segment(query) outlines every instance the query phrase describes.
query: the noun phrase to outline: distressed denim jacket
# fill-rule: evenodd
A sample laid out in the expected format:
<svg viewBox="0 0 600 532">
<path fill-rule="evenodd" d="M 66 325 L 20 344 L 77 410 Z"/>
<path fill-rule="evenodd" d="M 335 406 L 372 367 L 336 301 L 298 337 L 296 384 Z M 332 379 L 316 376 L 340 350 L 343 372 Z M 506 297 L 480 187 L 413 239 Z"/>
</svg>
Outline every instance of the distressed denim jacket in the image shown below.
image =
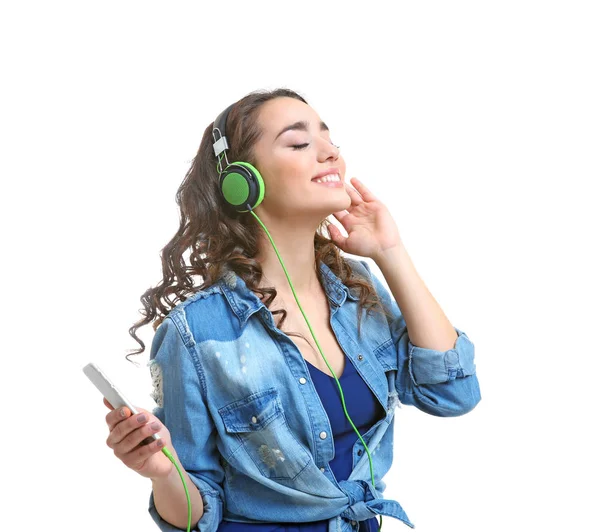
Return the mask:
<svg viewBox="0 0 600 532">
<path fill-rule="evenodd" d="M 300 522 L 329 520 L 328 532 L 356 532 L 360 521 L 380 515 L 394 517 L 414 527 L 398 501 L 383 498 L 385 476 L 392 464 L 395 408 L 410 404 L 434 416 L 459 416 L 472 410 L 481 398 L 474 362 L 474 346 L 466 334 L 455 327 L 458 337 L 452 350 L 440 351 L 415 346 L 409 340 L 405 320 L 390 293 L 370 270 L 366 261 L 345 257 L 356 275 L 369 280 L 394 318 L 362 310 L 361 333 L 357 332 L 358 299 L 323 262 L 320 266 L 330 307 L 330 323 L 341 348 L 386 412 L 363 436 L 372 456 L 375 485 L 373 489 L 368 456 L 357 436 L 352 452 L 353 471 L 347 480 L 336 480 L 328 464 L 335 455 L 330 423 L 303 356 L 290 337 L 278 329 L 269 310 L 233 271 L 206 289 L 197 292 L 171 310 L 154 334 L 148 363 L 153 380 L 154 413 L 169 430 L 180 461 L 201 494 L 205 510 L 194 531 L 216 532 L 222 519 L 240 522 Z M 151 491 L 148 512 L 162 531 L 180 530 L 161 518 L 156 509 Z"/>
</svg>

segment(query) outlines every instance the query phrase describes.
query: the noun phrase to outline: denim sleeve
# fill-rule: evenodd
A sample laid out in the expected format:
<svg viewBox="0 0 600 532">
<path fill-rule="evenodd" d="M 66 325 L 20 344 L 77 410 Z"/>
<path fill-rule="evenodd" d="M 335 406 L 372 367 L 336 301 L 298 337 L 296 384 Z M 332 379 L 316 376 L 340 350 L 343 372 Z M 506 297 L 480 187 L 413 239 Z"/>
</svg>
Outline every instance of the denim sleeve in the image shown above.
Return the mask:
<svg viewBox="0 0 600 532">
<path fill-rule="evenodd" d="M 220 464 L 218 451 L 216 447 L 216 430 L 203 398 L 196 356 L 192 347 L 188 348 L 175 321 L 167 316 L 158 328 L 153 338 L 149 360 L 154 386 L 153 396 L 158 406 L 152 411 L 168 429 L 171 435 L 172 442 L 181 463 L 200 493 L 204 504 L 204 513 L 193 531 L 215 532 L 222 521 L 224 472 Z M 186 530 L 177 528 L 161 518 L 155 507 L 153 491 L 151 492 L 148 511 L 160 530 L 166 531 Z"/>
<path fill-rule="evenodd" d="M 406 324 L 398 305 L 390 293 L 376 276 L 372 274 L 367 262 L 360 260 L 368 273 L 383 305 L 392 315 L 388 321 L 393 342 L 397 349 L 398 359 L 398 371 L 396 379 L 396 387 L 402 404 L 412 405 L 429 414 L 442 417 L 459 416 L 471 411 L 481 399 L 479 385 L 474 360 L 474 345 L 464 332 L 455 327 L 458 336 L 452 349 L 441 351 L 416 346 L 410 341 Z"/>
</svg>

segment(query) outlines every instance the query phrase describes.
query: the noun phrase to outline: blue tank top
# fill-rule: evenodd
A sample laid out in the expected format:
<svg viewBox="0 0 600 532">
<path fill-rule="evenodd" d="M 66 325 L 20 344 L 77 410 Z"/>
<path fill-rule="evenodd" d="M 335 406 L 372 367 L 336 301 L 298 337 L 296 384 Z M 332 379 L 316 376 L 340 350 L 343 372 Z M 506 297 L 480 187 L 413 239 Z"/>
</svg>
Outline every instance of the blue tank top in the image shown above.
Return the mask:
<svg viewBox="0 0 600 532">
<path fill-rule="evenodd" d="M 307 361 L 310 374 L 330 421 L 334 440 L 335 455 L 329 464 L 336 480 L 347 480 L 352 470 L 352 448 L 358 437 L 348 421 L 344 412 L 338 387 L 334 377 L 318 369 Z M 344 370 L 339 380 L 343 391 L 347 411 L 362 436 L 380 419 L 386 415 L 384 410 L 370 389 L 357 372 L 352 362 L 346 357 Z M 222 521 L 217 532 L 328 532 L 328 520 L 303 523 L 256 523 L 252 524 Z M 360 523 L 360 532 L 378 532 L 379 523 L 377 516 Z"/>
</svg>

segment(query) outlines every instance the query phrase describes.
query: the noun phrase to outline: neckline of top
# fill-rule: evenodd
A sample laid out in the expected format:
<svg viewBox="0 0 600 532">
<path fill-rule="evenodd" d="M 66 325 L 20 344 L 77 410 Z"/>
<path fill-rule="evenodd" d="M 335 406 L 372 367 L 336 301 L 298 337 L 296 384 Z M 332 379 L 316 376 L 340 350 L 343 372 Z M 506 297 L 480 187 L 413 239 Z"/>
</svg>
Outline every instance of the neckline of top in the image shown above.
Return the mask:
<svg viewBox="0 0 600 532">
<path fill-rule="evenodd" d="M 305 361 L 309 368 L 309 372 L 312 369 L 311 373 L 317 372 L 326 377 L 332 380 L 334 380 L 334 376 L 330 374 L 323 371 L 315 366 L 307 360 L 305 358 Z M 341 376 L 337 377 L 340 381 L 347 373 L 346 369 L 347 371 L 348 364 L 352 363 L 346 358 L 344 367 Z"/>
</svg>

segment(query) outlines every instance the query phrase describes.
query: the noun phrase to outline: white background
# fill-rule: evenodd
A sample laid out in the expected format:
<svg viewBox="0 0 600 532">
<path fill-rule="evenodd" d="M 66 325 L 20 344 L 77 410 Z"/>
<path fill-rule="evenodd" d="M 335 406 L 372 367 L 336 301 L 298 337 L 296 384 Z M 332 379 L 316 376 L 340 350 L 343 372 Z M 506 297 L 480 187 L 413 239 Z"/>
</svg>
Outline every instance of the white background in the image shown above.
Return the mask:
<svg viewBox="0 0 600 532">
<path fill-rule="evenodd" d="M 223 108 L 254 89 L 284 86 L 299 91 L 328 124 L 347 161 L 347 177 L 359 176 L 390 209 L 417 270 L 451 321 L 473 339 L 483 399 L 473 412 L 458 418 L 435 418 L 408 406 L 397 411 L 394 467 L 386 477 L 386 497 L 398 500 L 420 532 L 587 531 L 600 529 L 600 519 L 592 506 L 598 501 L 597 392 L 599 368 L 598 196 L 600 132 L 599 14 L 596 2 L 509 0 L 501 2 L 462 1 L 386 2 L 22 2 L 0 8 L 1 82 L 2 362 L 3 529 L 48 528 L 65 531 L 157 530 L 147 511 L 150 482 L 124 466 L 104 443 L 108 435 L 102 398 L 80 369 L 96 361 L 136 405 L 153 409 L 146 351 L 133 366 L 124 355 L 138 346 L 127 331 L 141 316 L 140 294 L 161 280 L 160 251 L 178 228 L 175 194 L 199 146 L 202 132 Z M 402 522 L 384 517 L 384 531 L 409 530 Z M 149 325 L 138 332 L 149 349 L 153 333 Z"/>
</svg>

